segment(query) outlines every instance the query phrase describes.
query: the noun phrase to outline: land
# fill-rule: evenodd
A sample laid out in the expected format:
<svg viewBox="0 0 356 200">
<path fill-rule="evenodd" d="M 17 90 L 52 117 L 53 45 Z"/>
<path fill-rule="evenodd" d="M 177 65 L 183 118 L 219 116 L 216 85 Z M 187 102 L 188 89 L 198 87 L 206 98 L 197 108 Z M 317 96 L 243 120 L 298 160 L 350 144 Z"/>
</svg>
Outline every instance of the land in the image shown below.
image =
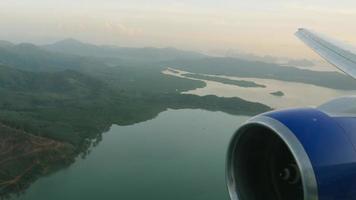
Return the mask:
<svg viewBox="0 0 356 200">
<path fill-rule="evenodd" d="M 293 60 L 289 60 L 286 64 L 290 66 L 294 66 L 309 67 L 313 67 L 315 65 L 312 61 L 305 59 L 291 59 Z"/>
<path fill-rule="evenodd" d="M 93 147 L 100 143 L 103 133 L 110 129 L 111 124 L 128 125 L 151 119 L 167 109 L 180 109 L 184 108 L 203 109 L 242 115 L 253 115 L 273 109 L 264 104 L 249 102 L 239 98 L 221 98 L 214 96 L 200 96 L 184 94 L 180 92 L 206 86 L 204 82 L 200 81 L 183 79 L 162 74 L 161 68 L 154 65 L 139 62 L 126 61 L 113 67 L 99 59 L 48 51 L 44 48 L 29 44 L 14 45 L 10 44 L 0 46 L 0 91 L 0 151 L 0 198 L 6 198 L 15 193 L 20 193 L 24 191 L 35 181 L 41 177 L 69 166 L 79 156 L 85 157 Z"/>
<path fill-rule="evenodd" d="M 269 94 L 280 97 L 284 96 L 284 93 L 281 91 L 275 91 L 277 92 L 272 92 Z"/>
<path fill-rule="evenodd" d="M 17 193 L 23 190 L 20 188 L 27 188 L 34 180 L 37 176 L 46 175 L 62 167 L 74 162 L 73 152 L 73 148 L 70 144 L 63 143 L 47 138 L 33 135 L 22 130 L 13 128 L 0 123 L 0 126 L 0 171 L 0 194 L 1 198 L 10 197 L 11 192 L 15 192 Z"/>
<path fill-rule="evenodd" d="M 168 66 L 196 73 L 248 77 L 269 78 L 287 81 L 296 81 L 345 90 L 356 88 L 355 82 L 343 75 L 336 73 L 313 72 L 290 67 L 284 67 L 272 64 L 228 58 L 213 58 L 197 53 L 168 48 L 161 49 L 153 48 L 124 48 L 86 44 L 73 40 L 66 40 L 51 45 L 41 46 L 30 44 L 13 44 L 5 41 L 0 42 L 0 177 L 0 198 L 5 198 L 24 191 L 38 178 L 69 166 L 77 156 L 85 157 L 91 149 L 100 143 L 102 136 L 113 124 L 128 125 L 151 119 L 167 109 L 180 109 L 187 108 L 220 111 L 237 115 L 254 115 L 273 109 L 263 104 L 246 101 L 239 98 L 223 98 L 215 96 L 201 96 L 182 94 L 182 92 L 206 86 L 203 81 L 183 79 L 178 77 L 168 76 L 161 73 Z M 208 79 L 224 83 L 238 85 L 242 87 L 264 87 L 254 82 L 237 81 L 209 76 L 198 76 L 202 79 Z"/>
<path fill-rule="evenodd" d="M 283 66 L 277 64 L 260 62 L 261 61 L 251 61 L 234 58 L 230 58 L 210 57 L 208 58 L 199 58 L 192 60 L 184 60 L 167 62 L 165 66 L 170 66 L 175 69 L 186 71 L 193 73 L 214 75 L 229 76 L 252 78 L 261 78 L 278 80 L 290 82 L 296 82 L 310 84 L 334 89 L 347 90 L 354 90 L 356 87 L 356 82 L 350 77 L 337 72 L 322 72 Z"/>
<path fill-rule="evenodd" d="M 241 87 L 247 87 L 245 88 L 254 87 L 264 88 L 267 86 L 260 84 L 258 84 L 252 81 L 238 80 L 233 80 L 226 78 L 211 76 L 200 74 L 187 73 L 182 75 L 189 78 L 193 78 L 203 80 L 219 82 L 224 84 L 235 85 Z"/>
</svg>

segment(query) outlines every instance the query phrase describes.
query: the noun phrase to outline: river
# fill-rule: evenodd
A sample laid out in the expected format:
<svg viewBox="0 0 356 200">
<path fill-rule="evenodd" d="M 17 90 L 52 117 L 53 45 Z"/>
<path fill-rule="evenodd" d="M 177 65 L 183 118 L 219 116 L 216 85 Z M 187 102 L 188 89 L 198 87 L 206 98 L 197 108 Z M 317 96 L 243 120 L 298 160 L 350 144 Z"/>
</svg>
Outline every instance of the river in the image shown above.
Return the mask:
<svg viewBox="0 0 356 200">
<path fill-rule="evenodd" d="M 229 200 L 225 184 L 225 154 L 229 140 L 234 132 L 248 117 L 244 116 L 234 116 L 219 112 L 212 112 L 200 110 L 185 109 L 183 110 L 169 110 L 161 113 L 154 119 L 144 122 L 128 126 L 121 126 L 113 125 L 109 131 L 103 134 L 103 140 L 91 152 L 85 159 L 78 157 L 76 162 L 69 167 L 51 175 L 39 179 L 22 195 L 16 200 L 74 200 L 83 199 L 87 200 L 110 199 L 140 200 L 144 199 L 195 200 Z M 215 95 L 225 97 L 239 97 L 251 101 L 261 102 L 276 108 L 292 107 L 309 105 L 314 106 L 334 97 L 347 95 L 356 92 L 329 89 L 308 84 L 281 81 L 266 79 L 227 77 L 223 77 L 228 79 L 253 81 L 268 86 L 264 88 L 244 88 L 237 86 L 224 84 L 212 81 L 205 81 L 208 86 L 185 92 L 190 94 L 203 95 Z M 181 73 L 188 73 L 181 71 L 175 73 L 166 69 L 165 74 L 184 78 Z M 269 93 L 279 91 L 284 93 L 284 97 L 276 97 Z"/>
<path fill-rule="evenodd" d="M 203 80 L 194 78 L 188 78 L 182 75 L 190 72 L 174 69 L 170 68 L 161 72 L 164 74 L 187 79 L 200 80 L 205 82 L 206 86 L 203 88 L 199 88 L 184 92 L 186 94 L 193 94 L 201 96 L 210 95 L 215 95 L 221 97 L 238 97 L 248 101 L 257 102 L 262 103 L 276 109 L 281 109 L 293 107 L 301 107 L 310 106 L 315 107 L 328 101 L 335 98 L 344 96 L 355 95 L 356 91 L 337 90 L 304 83 L 280 81 L 272 79 L 252 78 L 245 78 L 229 76 L 219 76 L 209 75 L 207 76 L 219 77 L 232 80 L 239 80 L 250 81 L 267 86 L 266 88 L 252 87 L 242 87 L 234 85 L 219 83 L 221 82 Z M 276 96 L 270 94 L 278 91 L 284 92 L 284 96 Z"/>
<path fill-rule="evenodd" d="M 241 123 L 249 118 L 245 116 L 234 116 L 219 112 L 213 112 L 198 110 L 185 109 L 183 110 L 169 110 L 161 113 L 154 119 L 144 122 L 128 126 L 121 126 L 113 125 L 109 131 L 103 134 L 103 141 L 84 159 L 80 158 L 71 166 L 49 176 L 41 178 L 31 185 L 27 191 L 16 200 L 76 200 L 121 199 L 140 200 L 144 199 L 195 200 L 227 200 L 228 196 L 225 184 L 224 170 L 225 154 L 229 140 L 233 133 Z"/>
</svg>

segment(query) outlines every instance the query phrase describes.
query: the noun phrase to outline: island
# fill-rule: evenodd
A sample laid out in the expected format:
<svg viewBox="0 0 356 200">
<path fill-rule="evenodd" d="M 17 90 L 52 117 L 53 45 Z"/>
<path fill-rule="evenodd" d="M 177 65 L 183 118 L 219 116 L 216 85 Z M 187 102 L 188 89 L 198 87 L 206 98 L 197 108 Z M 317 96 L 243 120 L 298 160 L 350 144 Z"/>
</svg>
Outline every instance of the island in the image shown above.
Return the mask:
<svg viewBox="0 0 356 200">
<path fill-rule="evenodd" d="M 238 80 L 234 80 L 226 78 L 214 76 L 204 75 L 205 74 L 188 73 L 184 73 L 186 74 L 181 74 L 185 77 L 192 78 L 196 79 L 209 81 L 213 81 L 225 84 L 233 85 L 241 87 L 247 87 L 245 88 L 251 87 L 255 87 L 264 88 L 267 86 L 260 84 L 258 84 L 252 81 Z"/>
<path fill-rule="evenodd" d="M 284 96 L 284 93 L 281 91 L 275 91 L 277 92 L 272 92 L 269 94 L 280 97 Z"/>
</svg>

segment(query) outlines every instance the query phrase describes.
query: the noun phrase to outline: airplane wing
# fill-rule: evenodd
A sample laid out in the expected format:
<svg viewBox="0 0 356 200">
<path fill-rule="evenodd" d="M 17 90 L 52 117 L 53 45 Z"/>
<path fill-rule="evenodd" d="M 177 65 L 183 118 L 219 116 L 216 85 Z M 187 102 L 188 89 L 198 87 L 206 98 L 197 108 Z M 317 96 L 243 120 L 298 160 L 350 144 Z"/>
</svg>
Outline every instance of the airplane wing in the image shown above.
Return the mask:
<svg viewBox="0 0 356 200">
<path fill-rule="evenodd" d="M 322 57 L 330 63 L 340 69 L 340 70 L 356 79 L 356 51 L 353 47 L 343 43 L 314 32 L 308 29 L 300 28 L 295 34 L 295 35 Z"/>
</svg>

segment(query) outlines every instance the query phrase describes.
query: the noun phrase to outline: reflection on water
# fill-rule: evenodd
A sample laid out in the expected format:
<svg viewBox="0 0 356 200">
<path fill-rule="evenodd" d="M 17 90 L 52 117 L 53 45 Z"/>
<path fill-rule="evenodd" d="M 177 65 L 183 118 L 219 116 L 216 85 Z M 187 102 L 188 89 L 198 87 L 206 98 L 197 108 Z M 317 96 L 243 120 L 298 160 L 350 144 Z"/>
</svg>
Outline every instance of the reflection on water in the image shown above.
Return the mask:
<svg viewBox="0 0 356 200">
<path fill-rule="evenodd" d="M 160 114 L 156 119 L 128 126 L 112 126 L 109 132 L 103 134 L 103 140 L 91 153 L 86 159 L 79 159 L 67 169 L 40 179 L 30 187 L 26 193 L 18 199 L 25 200 L 74 200 L 83 199 L 87 200 L 110 199 L 122 199 L 139 200 L 143 199 L 198 200 L 227 200 L 228 196 L 225 185 L 225 154 L 230 137 L 240 124 L 249 118 L 242 116 L 234 116 L 218 112 L 184 109 L 186 110 L 169 110 Z"/>
<path fill-rule="evenodd" d="M 252 81 L 266 86 L 266 88 L 247 88 L 210 81 L 202 80 L 207 84 L 206 87 L 184 92 L 188 94 L 193 94 L 201 96 L 208 95 L 214 95 L 222 97 L 239 97 L 246 100 L 254 102 L 259 102 L 275 108 L 301 107 L 304 106 L 317 106 L 329 100 L 337 97 L 355 94 L 356 91 L 349 91 L 337 90 L 308 84 L 292 82 L 287 82 L 269 79 L 253 78 L 245 78 L 225 76 L 216 76 L 234 80 L 241 80 Z M 181 71 L 174 69 L 174 73 L 172 70 L 166 70 L 162 72 L 165 74 L 185 78 L 182 74 L 190 72 Z M 284 92 L 284 97 L 272 95 L 270 94 L 278 91 Z"/>
</svg>

